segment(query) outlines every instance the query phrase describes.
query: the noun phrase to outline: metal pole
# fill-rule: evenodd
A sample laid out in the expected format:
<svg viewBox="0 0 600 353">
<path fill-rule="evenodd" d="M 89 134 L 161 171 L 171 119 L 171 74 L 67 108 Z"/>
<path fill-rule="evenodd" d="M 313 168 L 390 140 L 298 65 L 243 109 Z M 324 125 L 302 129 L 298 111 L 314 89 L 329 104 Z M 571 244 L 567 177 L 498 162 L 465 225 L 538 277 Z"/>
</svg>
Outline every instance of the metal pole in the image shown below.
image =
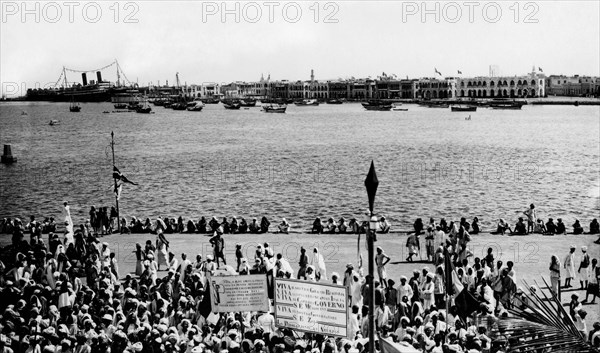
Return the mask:
<svg viewBox="0 0 600 353">
<path fill-rule="evenodd" d="M 369 323 L 369 353 L 375 353 L 375 322 L 374 318 L 375 304 L 374 272 L 374 235 L 375 229 L 371 229 L 369 226 L 369 234 L 367 238 L 368 242 L 368 257 L 369 265 L 368 263 L 369 279 L 369 288 L 370 296 L 368 305 L 369 305 L 368 321 Z M 373 215 L 372 211 L 369 220 L 369 224 Z"/>
<path fill-rule="evenodd" d="M 120 216 L 119 209 L 118 194 L 115 194 L 115 198 L 117 215 L 117 222 L 118 228 L 117 228 L 119 233 L 121 232 L 120 225 Z M 115 132 L 111 131 L 111 148 L 112 152 L 113 168 L 115 167 L 115 163 L 114 144 L 114 133 Z M 114 183 L 114 190 L 117 191 L 117 180 L 113 177 Z"/>
</svg>

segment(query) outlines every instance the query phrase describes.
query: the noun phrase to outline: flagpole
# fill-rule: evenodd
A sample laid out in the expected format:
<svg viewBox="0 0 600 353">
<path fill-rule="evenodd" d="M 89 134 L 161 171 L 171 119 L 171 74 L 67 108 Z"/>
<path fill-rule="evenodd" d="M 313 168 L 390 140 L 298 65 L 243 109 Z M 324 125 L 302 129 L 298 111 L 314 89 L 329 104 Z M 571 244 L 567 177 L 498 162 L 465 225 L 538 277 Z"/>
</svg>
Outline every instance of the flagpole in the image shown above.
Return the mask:
<svg viewBox="0 0 600 353">
<path fill-rule="evenodd" d="M 117 179 L 113 177 L 114 182 L 115 198 L 116 205 L 117 219 L 117 228 L 119 233 L 121 232 L 120 227 L 120 218 L 119 209 L 118 194 Z M 114 131 L 111 131 L 111 147 L 112 153 L 113 169 L 113 173 L 114 171 L 115 164 L 114 143 Z"/>
</svg>

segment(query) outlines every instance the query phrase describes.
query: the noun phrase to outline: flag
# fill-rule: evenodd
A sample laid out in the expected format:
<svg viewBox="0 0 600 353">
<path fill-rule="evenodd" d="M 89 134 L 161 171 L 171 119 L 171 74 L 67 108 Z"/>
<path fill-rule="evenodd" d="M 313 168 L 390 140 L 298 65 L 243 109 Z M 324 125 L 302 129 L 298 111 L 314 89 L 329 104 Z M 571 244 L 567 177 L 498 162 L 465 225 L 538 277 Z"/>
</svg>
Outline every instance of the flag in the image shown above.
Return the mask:
<svg viewBox="0 0 600 353">
<path fill-rule="evenodd" d="M 468 316 L 479 309 L 481 303 L 470 293 L 465 286 L 460 293 L 455 297 L 455 304 L 458 310 L 459 316 L 464 320 Z"/>
<path fill-rule="evenodd" d="M 540 72 L 544 72 L 543 71 L 541 67 L 538 67 L 538 69 Z"/>
<path fill-rule="evenodd" d="M 462 71 L 458 70 L 458 74 L 462 74 Z"/>
<path fill-rule="evenodd" d="M 122 184 L 115 184 L 114 189 L 114 191 L 116 198 L 117 201 L 120 200 L 120 196 L 122 189 Z"/>
<path fill-rule="evenodd" d="M 113 166 L 113 178 L 124 182 L 127 183 L 129 183 L 133 185 L 138 185 L 138 184 L 129 180 L 120 172 L 116 166 Z"/>
<path fill-rule="evenodd" d="M 440 75 L 441 76 L 442 76 L 441 72 L 438 71 L 437 68 L 434 68 L 436 74 Z"/>
<path fill-rule="evenodd" d="M 204 293 L 201 301 L 199 307 L 199 312 L 203 317 L 208 318 L 208 317 L 212 312 L 212 296 L 211 298 L 212 293 L 211 288 L 212 286 L 210 276 L 208 276 Z"/>
<path fill-rule="evenodd" d="M 463 291 L 464 287 L 459 278 L 451 261 L 451 256 L 446 248 L 444 251 L 444 260 L 445 264 L 444 273 L 445 277 L 446 293 L 450 296 L 459 293 Z"/>
</svg>

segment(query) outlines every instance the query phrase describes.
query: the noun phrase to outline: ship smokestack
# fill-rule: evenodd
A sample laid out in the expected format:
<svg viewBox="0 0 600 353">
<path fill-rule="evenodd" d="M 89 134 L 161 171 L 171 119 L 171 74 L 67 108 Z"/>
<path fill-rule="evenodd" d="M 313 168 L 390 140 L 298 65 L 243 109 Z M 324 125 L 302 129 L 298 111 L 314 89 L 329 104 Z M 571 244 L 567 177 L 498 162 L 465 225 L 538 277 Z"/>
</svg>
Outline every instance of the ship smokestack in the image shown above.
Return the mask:
<svg viewBox="0 0 600 353">
<path fill-rule="evenodd" d="M 100 83 L 102 82 L 102 75 L 100 71 L 98 71 L 96 72 L 97 78 L 97 82 Z"/>
<path fill-rule="evenodd" d="M 82 73 L 82 78 L 83 86 L 86 86 L 88 84 L 87 77 L 86 73 Z"/>
</svg>

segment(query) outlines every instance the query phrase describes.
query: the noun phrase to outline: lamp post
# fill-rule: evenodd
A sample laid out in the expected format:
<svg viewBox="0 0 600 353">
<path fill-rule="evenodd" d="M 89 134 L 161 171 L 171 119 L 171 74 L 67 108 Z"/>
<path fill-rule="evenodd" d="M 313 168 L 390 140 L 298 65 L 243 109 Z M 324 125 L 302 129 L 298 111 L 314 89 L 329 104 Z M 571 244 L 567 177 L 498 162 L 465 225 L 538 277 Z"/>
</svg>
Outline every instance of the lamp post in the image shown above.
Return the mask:
<svg viewBox="0 0 600 353">
<path fill-rule="evenodd" d="M 375 353 L 375 328 L 374 315 L 375 307 L 374 302 L 375 298 L 374 277 L 374 243 L 376 240 L 377 218 L 373 214 L 373 206 L 376 193 L 379 182 L 375 171 L 374 162 L 372 161 L 370 168 L 364 183 L 367 191 L 369 202 L 369 210 L 370 214 L 369 229 L 367 236 L 368 250 L 368 268 L 369 274 L 368 278 L 369 296 L 369 311 L 368 315 L 369 333 L 369 353 Z"/>
</svg>

